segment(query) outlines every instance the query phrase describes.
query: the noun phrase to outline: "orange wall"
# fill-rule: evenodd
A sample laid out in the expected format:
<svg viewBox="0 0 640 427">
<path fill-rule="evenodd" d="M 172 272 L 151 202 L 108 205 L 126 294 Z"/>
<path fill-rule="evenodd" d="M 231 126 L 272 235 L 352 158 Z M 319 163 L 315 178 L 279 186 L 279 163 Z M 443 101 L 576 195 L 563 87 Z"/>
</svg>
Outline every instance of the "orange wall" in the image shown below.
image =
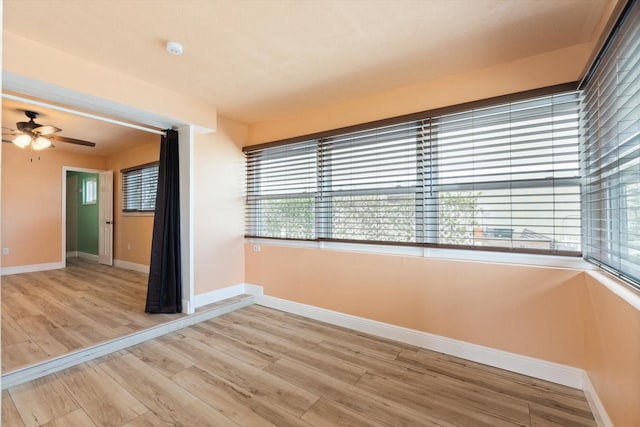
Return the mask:
<svg viewBox="0 0 640 427">
<path fill-rule="evenodd" d="M 450 76 L 413 85 L 342 103 L 326 105 L 310 110 L 305 110 L 270 121 L 251 124 L 248 144 L 254 144 L 313 133 L 371 121 L 473 101 L 538 88 L 575 81 L 579 79 L 593 48 L 591 42 L 469 72 Z"/>
<path fill-rule="evenodd" d="M 244 192 L 244 156 L 240 148 L 247 140 L 247 127 L 224 117 L 218 117 L 218 130 L 213 134 L 195 136 L 195 168 L 194 173 L 195 183 L 194 190 L 195 194 L 194 225 L 195 232 L 194 247 L 195 256 L 194 287 L 195 295 L 244 282 Z"/>
<path fill-rule="evenodd" d="M 261 252 L 253 252 L 252 245 L 246 244 L 246 282 L 264 286 L 265 294 L 349 314 L 564 364 L 584 367 L 582 305 L 584 290 L 581 272 L 575 270 L 435 259 L 262 245 Z"/>
<path fill-rule="evenodd" d="M 62 174 L 63 166 L 69 166 L 94 169 L 105 169 L 106 161 L 104 157 L 70 153 L 52 149 L 41 152 L 39 161 L 37 155 L 9 144 L 3 143 L 2 151 L 2 247 L 10 249 L 10 254 L 2 256 L 2 267 L 58 262 L 62 262 Z"/>
<path fill-rule="evenodd" d="M 263 286 L 265 294 L 289 300 L 490 347 L 585 369 L 609 416 L 616 426 L 639 426 L 640 419 L 640 311 L 618 296 L 603 284 L 606 278 L 614 289 L 626 289 L 624 285 L 600 272 L 530 266 L 424 258 L 266 245 L 261 245 L 261 252 L 253 252 L 253 244 L 245 244 L 246 282 Z"/>
<path fill-rule="evenodd" d="M 615 279 L 607 278 L 604 273 L 585 273 L 585 278 L 588 296 L 585 317 L 586 345 L 586 369 L 592 382 L 614 425 L 619 426 L 640 426 L 640 311 L 618 296 L 600 282 L 604 279 L 615 283 Z M 614 283 L 613 286 L 623 287 L 624 285 Z"/>
<path fill-rule="evenodd" d="M 109 170 L 113 170 L 114 174 L 114 259 L 148 266 L 150 262 L 151 244 L 154 218 L 153 214 L 141 216 L 135 215 L 123 215 L 122 210 L 122 179 L 120 171 L 126 168 L 153 162 L 159 160 L 160 136 L 148 133 L 144 138 L 144 144 L 135 148 L 124 151 L 108 157 L 106 165 Z"/>
<path fill-rule="evenodd" d="M 99 65 L 31 40 L 4 31 L 2 51 L 3 57 L 3 70 L 33 79 L 46 82 L 64 88 L 136 108 L 144 111 L 179 120 L 181 124 L 192 124 L 211 129 L 216 129 L 216 109 L 208 103 L 189 97 L 123 74 L 116 70 Z M 51 64 L 51 66 L 42 66 L 42 64 Z M 29 51 L 29 56 L 23 53 Z"/>
</svg>

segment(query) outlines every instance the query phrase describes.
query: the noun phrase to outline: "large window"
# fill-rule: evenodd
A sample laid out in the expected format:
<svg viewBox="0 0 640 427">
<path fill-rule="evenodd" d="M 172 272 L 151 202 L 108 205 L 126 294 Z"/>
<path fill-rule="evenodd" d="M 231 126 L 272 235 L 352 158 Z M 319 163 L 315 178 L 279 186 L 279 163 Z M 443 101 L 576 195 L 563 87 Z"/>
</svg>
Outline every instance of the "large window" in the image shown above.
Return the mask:
<svg viewBox="0 0 640 427">
<path fill-rule="evenodd" d="M 580 184 L 578 151 L 579 93 L 571 92 L 484 108 L 342 133 L 304 141 L 246 148 L 248 185 L 247 202 L 247 236 L 280 238 L 384 243 L 571 254 L 580 254 Z"/>
<path fill-rule="evenodd" d="M 582 163 L 585 182 L 583 198 L 585 211 L 584 234 L 584 257 L 640 285 L 640 7 L 636 1 L 621 22 L 618 31 L 586 85 L 584 93 L 585 101 L 583 125 Z"/>
<path fill-rule="evenodd" d="M 158 175 L 158 162 L 150 164 L 142 165 L 122 170 L 121 172 L 122 178 L 122 210 L 126 213 L 153 213 L 155 209 Z"/>
</svg>

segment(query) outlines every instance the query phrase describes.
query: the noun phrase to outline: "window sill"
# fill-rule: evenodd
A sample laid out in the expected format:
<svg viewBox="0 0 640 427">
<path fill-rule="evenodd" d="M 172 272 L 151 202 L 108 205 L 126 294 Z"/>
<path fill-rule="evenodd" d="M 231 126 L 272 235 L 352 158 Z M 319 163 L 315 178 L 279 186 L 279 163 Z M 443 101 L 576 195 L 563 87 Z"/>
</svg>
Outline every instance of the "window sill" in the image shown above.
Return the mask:
<svg viewBox="0 0 640 427">
<path fill-rule="evenodd" d="M 585 270 L 598 270 L 598 267 L 578 257 L 574 257 L 554 255 L 544 255 L 490 251 L 432 248 L 406 246 L 329 242 L 299 241 L 271 239 L 249 238 L 245 240 L 250 243 L 268 246 L 280 246 L 357 252 L 364 253 L 407 256 L 452 260 L 509 264 L 527 265 Z"/>
<path fill-rule="evenodd" d="M 125 217 L 153 217 L 155 214 L 152 212 L 122 212 L 122 216 Z"/>
</svg>

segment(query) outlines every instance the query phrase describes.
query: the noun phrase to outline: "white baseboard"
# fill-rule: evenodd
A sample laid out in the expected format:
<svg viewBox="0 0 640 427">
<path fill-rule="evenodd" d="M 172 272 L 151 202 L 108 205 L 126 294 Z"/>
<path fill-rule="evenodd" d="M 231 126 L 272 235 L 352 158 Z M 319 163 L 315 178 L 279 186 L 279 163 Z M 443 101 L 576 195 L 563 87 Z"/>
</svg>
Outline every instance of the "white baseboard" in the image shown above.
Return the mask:
<svg viewBox="0 0 640 427">
<path fill-rule="evenodd" d="M 584 370 L 577 368 L 474 344 L 428 333 L 329 310 L 274 297 L 262 295 L 256 297 L 256 302 L 261 305 L 362 332 L 394 340 L 491 366 L 549 381 L 578 389 L 584 389 Z"/>
<path fill-rule="evenodd" d="M 115 267 L 137 271 L 142 273 L 149 274 L 150 265 L 139 264 L 127 261 L 115 259 L 113 262 Z"/>
<path fill-rule="evenodd" d="M 247 294 L 259 297 L 263 296 L 263 287 L 261 286 L 250 284 L 244 283 L 244 293 Z"/>
<path fill-rule="evenodd" d="M 77 251 L 76 254 L 77 257 L 85 259 L 92 261 L 98 262 L 99 258 L 98 255 L 94 254 L 87 253 L 85 252 Z"/>
<path fill-rule="evenodd" d="M 78 257 L 78 252 L 76 251 L 67 251 L 66 254 L 66 258 L 71 258 Z"/>
<path fill-rule="evenodd" d="M 255 296 L 263 296 L 263 287 L 249 284 L 242 283 L 239 284 L 211 291 L 201 294 L 194 295 L 192 308 L 194 309 L 229 298 L 244 294 L 247 294 Z"/>
<path fill-rule="evenodd" d="M 597 427 L 613 427 L 613 424 L 607 413 L 607 412 L 594 387 L 589 378 L 588 374 L 585 371 L 584 378 L 584 389 L 585 395 L 593 414 L 596 421 Z"/>
<path fill-rule="evenodd" d="M 55 262 L 51 263 L 33 264 L 27 265 L 7 267 L 0 268 L 0 276 L 8 275 L 34 272 L 51 270 L 60 269 L 64 268 L 64 262 Z"/>
</svg>

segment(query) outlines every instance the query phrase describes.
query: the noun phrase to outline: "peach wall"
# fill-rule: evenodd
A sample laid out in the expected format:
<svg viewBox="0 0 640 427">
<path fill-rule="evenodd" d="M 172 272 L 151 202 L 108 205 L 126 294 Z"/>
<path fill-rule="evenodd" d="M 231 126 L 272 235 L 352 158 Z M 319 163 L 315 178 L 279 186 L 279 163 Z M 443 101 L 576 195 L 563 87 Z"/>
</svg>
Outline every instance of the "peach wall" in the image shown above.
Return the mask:
<svg viewBox="0 0 640 427">
<path fill-rule="evenodd" d="M 211 129 L 216 129 L 216 109 L 210 104 L 131 77 L 114 70 L 93 63 L 67 53 L 4 31 L 3 36 L 3 70 L 85 94 L 111 101 L 170 118 L 179 120 L 183 124 L 192 124 Z M 55 66 L 42 67 L 42 64 L 55 64 Z M 29 51 L 29 56 L 23 53 Z"/>
<path fill-rule="evenodd" d="M 306 304 L 520 354 L 578 367 L 584 367 L 582 309 L 585 296 L 582 273 L 576 270 L 436 259 L 263 245 L 260 252 L 254 252 L 248 243 L 245 247 L 246 279 L 248 283 L 264 286 L 265 294 Z"/>
<path fill-rule="evenodd" d="M 597 276 L 604 276 L 604 273 L 585 273 L 587 292 L 587 305 L 585 315 L 586 347 L 586 368 L 591 381 L 615 426 L 640 426 L 640 311 L 615 294 L 601 283 Z M 604 280 L 615 281 L 605 276 Z M 621 287 L 625 285 L 616 284 Z"/>
<path fill-rule="evenodd" d="M 63 166 L 96 169 L 105 169 L 107 160 L 103 157 L 70 153 L 52 149 L 41 152 L 39 161 L 38 154 L 4 143 L 2 149 L 2 247 L 9 248 L 11 254 L 2 256 L 2 267 L 62 262 L 62 174 Z"/>
<path fill-rule="evenodd" d="M 613 289 L 626 289 L 625 285 L 601 272 L 531 266 L 488 263 L 289 247 L 263 244 L 260 252 L 253 252 L 253 243 L 245 245 L 245 282 L 264 286 L 265 295 L 272 296 L 524 355 L 585 369 L 610 418 L 616 426 L 640 426 L 640 304 L 635 307 L 604 285 L 605 278 Z M 637 291 L 627 290 L 639 302 Z"/>
<path fill-rule="evenodd" d="M 327 130 L 422 111 L 543 87 L 575 81 L 579 79 L 593 48 L 591 42 L 506 63 L 500 64 L 474 71 L 450 76 L 413 85 L 342 103 L 323 106 L 310 110 L 306 110 L 265 122 L 255 123 L 250 126 L 249 144 L 255 144 Z"/>
<path fill-rule="evenodd" d="M 135 215 L 124 215 L 122 211 L 122 179 L 120 170 L 139 165 L 150 163 L 159 160 L 160 136 L 152 134 L 145 134 L 143 138 L 145 142 L 135 148 L 120 152 L 107 158 L 107 168 L 114 172 L 114 254 L 114 259 L 148 266 L 150 262 L 151 245 L 154 216 L 150 214 L 141 216 Z"/>
<path fill-rule="evenodd" d="M 244 282 L 244 201 L 243 197 L 244 179 L 244 156 L 240 148 L 247 140 L 247 127 L 230 119 L 219 117 L 217 133 L 206 135 L 196 135 L 194 151 L 195 159 L 195 205 L 194 210 L 195 232 L 194 250 L 195 254 L 195 295 Z"/>
</svg>

